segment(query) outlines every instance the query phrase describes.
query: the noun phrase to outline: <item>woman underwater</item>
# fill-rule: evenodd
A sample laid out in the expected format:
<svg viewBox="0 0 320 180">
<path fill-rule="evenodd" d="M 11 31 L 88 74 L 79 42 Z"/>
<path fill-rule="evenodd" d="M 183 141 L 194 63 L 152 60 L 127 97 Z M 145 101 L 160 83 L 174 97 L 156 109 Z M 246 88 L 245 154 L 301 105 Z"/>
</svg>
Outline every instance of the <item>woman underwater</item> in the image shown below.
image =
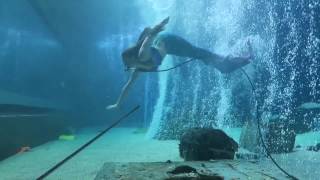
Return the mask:
<svg viewBox="0 0 320 180">
<path fill-rule="evenodd" d="M 212 65 L 222 73 L 229 73 L 250 63 L 250 59 L 252 58 L 252 53 L 250 41 L 246 42 L 249 48 L 249 55 L 240 57 L 222 56 L 201 48 L 195 46 L 179 36 L 167 33 L 161 33 L 165 28 L 169 21 L 169 16 L 153 28 L 147 27 L 141 34 L 136 44 L 132 47 L 125 50 L 122 54 L 122 59 L 127 69 L 131 69 L 132 71 L 129 79 L 122 89 L 122 90 L 115 104 L 107 106 L 106 109 L 114 109 L 119 107 L 128 93 L 129 89 L 137 78 L 141 72 L 155 71 L 161 64 L 166 55 L 173 55 L 181 57 L 185 57 L 202 60 L 207 65 Z"/>
</svg>

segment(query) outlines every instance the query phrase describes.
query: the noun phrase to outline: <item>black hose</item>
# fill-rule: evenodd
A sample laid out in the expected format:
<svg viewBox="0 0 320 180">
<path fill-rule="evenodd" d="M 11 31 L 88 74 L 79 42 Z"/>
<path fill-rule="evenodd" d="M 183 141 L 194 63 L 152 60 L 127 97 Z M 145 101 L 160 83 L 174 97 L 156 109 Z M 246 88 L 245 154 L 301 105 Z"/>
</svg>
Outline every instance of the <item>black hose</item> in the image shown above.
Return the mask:
<svg viewBox="0 0 320 180">
<path fill-rule="evenodd" d="M 184 65 L 192 61 L 197 60 L 193 58 L 189 58 L 189 59 L 177 65 L 170 68 L 161 70 L 149 71 L 147 72 L 163 72 L 172 70 Z"/>
<path fill-rule="evenodd" d="M 138 69 L 138 71 L 143 72 L 148 72 L 152 73 L 163 72 L 172 70 L 184 65 L 192 61 L 198 60 L 194 58 L 190 58 L 185 61 L 181 63 L 177 64 L 177 65 L 167 69 L 157 70 L 144 70 Z M 135 68 L 125 68 L 124 71 L 127 71 L 132 70 Z"/>
<path fill-rule="evenodd" d="M 298 178 L 290 174 L 285 170 L 275 161 L 267 147 L 262 135 L 261 128 L 261 124 L 259 107 L 259 103 L 257 98 L 256 91 L 255 87 L 251 80 L 249 76 L 243 68 L 240 69 L 247 78 L 251 86 L 253 95 L 256 100 L 256 117 L 258 129 L 259 136 L 263 147 L 266 152 L 267 156 L 269 157 L 279 170 L 280 170 L 285 174 L 292 179 L 297 180 L 298 180 Z"/>
<path fill-rule="evenodd" d="M 43 179 L 49 175 L 65 163 L 76 155 L 88 146 L 94 142 L 103 135 L 111 129 L 117 125 L 123 120 L 125 119 L 141 107 L 138 105 L 129 112 L 121 117 L 111 125 L 98 134 L 86 143 L 79 148 L 64 159 L 63 160 L 59 162 L 54 166 L 43 174 L 37 178 L 37 180 L 41 180 Z"/>
</svg>

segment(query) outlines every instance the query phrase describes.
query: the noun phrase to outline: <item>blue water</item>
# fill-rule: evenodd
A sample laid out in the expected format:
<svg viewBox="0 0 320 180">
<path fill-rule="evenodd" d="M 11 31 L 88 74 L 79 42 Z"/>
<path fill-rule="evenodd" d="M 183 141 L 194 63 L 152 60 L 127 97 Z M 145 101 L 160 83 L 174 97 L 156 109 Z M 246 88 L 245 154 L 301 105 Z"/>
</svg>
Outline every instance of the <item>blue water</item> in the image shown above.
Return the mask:
<svg viewBox="0 0 320 180">
<path fill-rule="evenodd" d="M 109 124 L 116 118 L 136 105 L 141 105 L 140 110 L 122 123 L 120 127 L 147 128 L 146 138 L 168 140 L 179 138 L 189 127 L 210 127 L 223 129 L 242 128 L 248 121 L 256 125 L 255 108 L 258 102 L 263 132 L 270 121 L 275 119 L 289 125 L 298 134 L 320 131 L 320 2 L 316 0 L 201 0 L 138 0 L 126 1 L 108 0 L 76 1 L 72 0 L 57 2 L 53 0 L 44 1 L 38 0 L 0 0 L 0 97 L 6 97 L 1 99 L 0 104 L 18 104 L 40 106 L 57 109 L 68 115 L 66 128 L 78 129 Z M 144 73 L 136 82 L 120 109 L 108 111 L 104 108 L 115 102 L 130 74 L 125 72 L 121 57 L 121 52 L 135 43 L 142 30 L 148 26 L 153 26 L 169 15 L 171 19 L 165 31 L 184 37 L 193 44 L 219 54 L 240 56 L 246 53 L 246 43 L 248 38 L 252 44 L 255 58 L 244 68 L 256 88 L 257 97 L 253 96 L 251 86 L 245 75 L 239 70 L 227 75 L 221 73 L 213 67 L 194 61 L 171 71 L 158 73 Z M 168 55 L 158 69 L 171 68 L 187 59 Z M 299 142 L 303 142 L 299 136 Z"/>
<path fill-rule="evenodd" d="M 318 61 L 319 37 L 317 28 L 319 21 L 316 15 L 319 11 L 318 2 L 284 1 L 280 2 L 254 1 L 228 1 L 202 2 L 192 1 L 175 3 L 171 1 L 165 1 L 158 4 L 154 2 L 151 6 L 159 6 L 172 7 L 165 10 L 160 8 L 160 14 L 165 12 L 173 15 L 175 24 L 171 24 L 170 30 L 178 33 L 188 38 L 196 44 L 222 54 L 242 54 L 244 41 L 248 38 L 252 41 L 256 57 L 251 65 L 245 67 L 258 88 L 259 99 L 263 105 L 263 116 L 265 120 L 274 115 L 280 116 L 295 124 L 308 124 L 312 126 L 305 129 L 317 128 L 318 124 L 314 122 L 318 115 L 302 120 L 304 116 L 296 112 L 297 107 L 306 102 L 319 102 L 319 65 Z M 192 119 L 193 123 L 184 126 L 193 126 L 197 124 L 203 126 L 212 125 L 218 127 L 238 126 L 251 118 L 248 114 L 252 113 L 252 97 L 249 84 L 243 75 L 239 71 L 229 76 L 222 75 L 200 64 L 194 63 L 184 68 L 170 72 L 164 75 L 160 75 L 160 97 L 156 105 L 165 106 L 170 110 L 157 109 L 153 121 L 163 122 L 162 127 L 158 126 L 158 131 L 163 137 L 165 130 L 171 127 L 172 118 L 185 118 Z M 161 81 L 164 76 L 169 76 L 169 80 Z M 173 108 L 182 104 L 184 108 Z M 192 7 L 193 11 L 183 11 Z M 165 119 L 169 119 L 167 124 Z"/>
</svg>

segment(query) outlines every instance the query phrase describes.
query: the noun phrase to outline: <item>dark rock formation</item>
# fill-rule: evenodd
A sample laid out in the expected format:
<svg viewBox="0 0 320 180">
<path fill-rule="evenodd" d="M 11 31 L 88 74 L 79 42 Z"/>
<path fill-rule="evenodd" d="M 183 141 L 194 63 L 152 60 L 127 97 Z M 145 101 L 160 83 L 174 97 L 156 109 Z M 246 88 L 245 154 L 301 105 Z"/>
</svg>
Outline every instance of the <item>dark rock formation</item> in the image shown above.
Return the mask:
<svg viewBox="0 0 320 180">
<path fill-rule="evenodd" d="M 308 151 L 312 151 L 319 152 L 320 150 L 320 143 L 319 143 L 314 146 L 308 146 L 307 149 Z"/>
<path fill-rule="evenodd" d="M 178 166 L 173 169 L 167 172 L 170 174 L 175 174 L 190 173 L 198 173 L 196 169 L 190 166 L 184 165 L 180 165 L 182 166 Z"/>
<path fill-rule="evenodd" d="M 209 128 L 192 128 L 183 134 L 180 140 L 179 148 L 180 156 L 187 161 L 204 161 L 212 159 L 233 159 L 234 155 L 238 148 L 238 144 L 231 138 L 225 134 L 222 130 Z"/>
<path fill-rule="evenodd" d="M 266 144 L 270 153 L 285 153 L 292 152 L 292 151 L 294 147 L 296 134 L 293 129 L 293 128 L 290 127 L 289 123 L 284 120 L 278 119 L 277 119 L 270 122 L 269 123 L 267 127 L 266 140 Z"/>
<path fill-rule="evenodd" d="M 263 137 L 269 152 L 272 153 L 287 153 L 292 151 L 294 147 L 296 134 L 287 119 L 283 119 L 276 117 L 277 118 L 270 119 L 268 124 L 264 125 L 261 124 L 262 132 Z M 259 153 L 263 152 L 262 145 L 260 140 L 260 136 L 258 132 L 258 126 L 253 122 L 249 122 L 243 127 L 240 139 L 240 147 L 244 148 L 250 151 L 255 153 Z"/>
</svg>

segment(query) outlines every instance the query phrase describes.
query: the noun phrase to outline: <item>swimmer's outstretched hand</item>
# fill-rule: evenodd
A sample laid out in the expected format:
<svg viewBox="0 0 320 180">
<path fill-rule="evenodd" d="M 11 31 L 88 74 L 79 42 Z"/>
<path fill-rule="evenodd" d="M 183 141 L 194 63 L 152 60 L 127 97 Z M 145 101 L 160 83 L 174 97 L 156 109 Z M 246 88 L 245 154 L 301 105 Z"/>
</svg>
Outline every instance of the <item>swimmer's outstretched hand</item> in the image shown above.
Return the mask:
<svg viewBox="0 0 320 180">
<path fill-rule="evenodd" d="M 164 30 L 165 29 L 165 25 L 168 24 L 168 23 L 170 19 L 168 16 L 167 18 L 166 18 L 160 23 L 153 28 L 152 29 L 152 34 L 155 35 Z"/>
<path fill-rule="evenodd" d="M 247 62 L 248 63 L 249 63 L 254 59 L 254 55 L 251 41 L 249 38 L 246 42 L 246 45 L 248 49 L 246 54 L 243 56 L 245 60 L 246 58 Z"/>
<path fill-rule="evenodd" d="M 251 60 L 252 58 L 253 60 L 254 56 L 252 45 L 251 39 L 248 39 L 246 43 L 246 45 L 248 49 L 248 55 Z"/>
<path fill-rule="evenodd" d="M 160 24 L 160 25 L 165 26 L 167 23 L 168 25 L 168 23 L 170 19 L 170 17 L 168 17 L 164 19 Z"/>
<path fill-rule="evenodd" d="M 110 105 L 106 107 L 106 110 L 109 110 L 118 109 L 119 105 L 117 104 L 112 104 L 114 105 Z"/>
</svg>

